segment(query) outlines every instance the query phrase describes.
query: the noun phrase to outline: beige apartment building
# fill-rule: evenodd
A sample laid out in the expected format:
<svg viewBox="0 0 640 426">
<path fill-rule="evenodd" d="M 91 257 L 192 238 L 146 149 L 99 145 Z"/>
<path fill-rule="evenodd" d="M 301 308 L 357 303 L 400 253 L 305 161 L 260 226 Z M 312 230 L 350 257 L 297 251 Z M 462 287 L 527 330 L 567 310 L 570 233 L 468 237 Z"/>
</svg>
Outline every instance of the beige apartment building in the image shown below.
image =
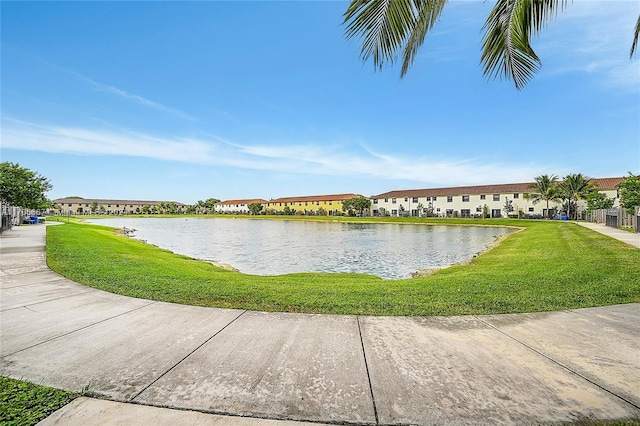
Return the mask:
<svg viewBox="0 0 640 426">
<path fill-rule="evenodd" d="M 173 209 L 176 212 L 186 212 L 188 205 L 172 201 L 152 201 L 130 200 L 102 199 L 87 199 L 79 197 L 68 197 L 54 200 L 54 208 L 49 212 L 53 214 L 72 215 L 85 215 L 92 214 L 92 209 L 94 214 L 111 214 L 115 215 L 138 214 L 150 213 L 149 214 L 168 212 Z"/>
<path fill-rule="evenodd" d="M 547 206 L 545 200 L 535 204 L 527 199 L 526 195 L 532 192 L 533 181 L 527 183 L 519 183 L 422 189 L 402 190 L 391 191 L 370 197 L 372 202 L 371 211 L 372 216 L 405 216 L 422 217 L 426 216 L 449 217 L 479 217 L 486 208 L 490 217 L 506 217 L 505 206 L 508 202 L 513 208 L 513 214 L 519 214 L 523 217 L 547 217 Z M 624 177 L 591 179 L 597 186 L 598 191 L 615 200 L 615 205 L 619 204 L 617 189 Z M 561 203 L 550 202 L 549 209 L 561 210 Z M 579 212 L 584 211 L 586 203 L 582 200 L 578 205 Z"/>
</svg>

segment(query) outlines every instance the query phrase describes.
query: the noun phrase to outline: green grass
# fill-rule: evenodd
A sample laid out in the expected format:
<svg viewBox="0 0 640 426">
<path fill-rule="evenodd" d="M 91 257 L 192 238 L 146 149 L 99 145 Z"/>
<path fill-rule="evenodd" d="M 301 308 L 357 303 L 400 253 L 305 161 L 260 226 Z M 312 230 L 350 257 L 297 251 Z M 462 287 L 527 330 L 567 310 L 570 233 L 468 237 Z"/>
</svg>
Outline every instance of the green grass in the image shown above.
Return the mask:
<svg viewBox="0 0 640 426">
<path fill-rule="evenodd" d="M 363 274 L 300 273 L 277 276 L 255 276 L 229 271 L 131 239 L 116 235 L 113 228 L 95 225 L 73 223 L 47 228 L 47 261 L 52 269 L 77 282 L 115 293 L 142 298 L 193 305 L 271 311 L 374 315 L 455 315 L 546 311 L 634 302 L 640 302 L 640 250 L 570 222 L 510 220 L 458 220 L 392 219 L 393 222 L 427 222 L 443 224 L 485 224 L 523 227 L 523 231 L 512 234 L 498 246 L 472 260 L 471 264 L 449 267 L 428 277 L 389 281 Z M 359 218 L 358 222 L 373 222 L 381 219 Z"/>
<path fill-rule="evenodd" d="M 0 376 L 0 424 L 5 425 L 18 425 L 23 426 L 34 425 L 68 403 L 75 399 L 78 395 L 72 392 L 63 391 L 48 387 L 36 385 L 31 383 Z"/>
</svg>

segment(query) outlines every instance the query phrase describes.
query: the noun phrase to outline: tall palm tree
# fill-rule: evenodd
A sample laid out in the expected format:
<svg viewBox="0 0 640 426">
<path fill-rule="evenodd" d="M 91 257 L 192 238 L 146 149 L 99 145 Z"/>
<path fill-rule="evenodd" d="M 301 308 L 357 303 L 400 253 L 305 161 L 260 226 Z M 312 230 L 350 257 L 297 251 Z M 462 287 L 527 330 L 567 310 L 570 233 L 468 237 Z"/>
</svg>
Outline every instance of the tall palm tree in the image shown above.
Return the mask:
<svg viewBox="0 0 640 426">
<path fill-rule="evenodd" d="M 437 21 L 448 0 L 352 0 L 344 15 L 347 38 L 362 38 L 361 58 L 365 61 L 372 57 L 375 69 L 381 69 L 386 62 L 393 63 L 402 50 L 402 61 L 401 78 L 406 74 L 423 42 L 426 35 Z M 540 60 L 530 45 L 531 35 L 539 33 L 549 19 L 567 6 L 567 0 L 497 0 L 483 27 L 482 52 L 481 61 L 484 68 L 484 75 L 491 78 L 503 77 L 512 80 L 519 91 L 524 87 L 542 65 Z M 634 55 L 640 33 L 640 16 L 636 25 L 630 56 Z"/>
<path fill-rule="evenodd" d="M 567 214 L 571 219 L 571 214 L 570 210 L 572 202 L 575 206 L 574 219 L 578 220 L 577 211 L 577 202 L 581 199 L 586 199 L 588 195 L 596 189 L 596 185 L 590 178 L 579 173 L 577 174 L 570 174 L 564 177 L 563 181 L 559 185 L 560 197 L 569 201 L 568 204 L 568 210 Z"/>
<path fill-rule="evenodd" d="M 559 200 L 558 187 L 558 177 L 555 175 L 543 175 L 535 177 L 535 183 L 531 184 L 530 187 L 534 192 L 525 194 L 525 199 L 532 201 L 533 205 L 541 201 L 546 201 L 546 209 L 548 219 L 550 216 L 549 202 Z"/>
</svg>

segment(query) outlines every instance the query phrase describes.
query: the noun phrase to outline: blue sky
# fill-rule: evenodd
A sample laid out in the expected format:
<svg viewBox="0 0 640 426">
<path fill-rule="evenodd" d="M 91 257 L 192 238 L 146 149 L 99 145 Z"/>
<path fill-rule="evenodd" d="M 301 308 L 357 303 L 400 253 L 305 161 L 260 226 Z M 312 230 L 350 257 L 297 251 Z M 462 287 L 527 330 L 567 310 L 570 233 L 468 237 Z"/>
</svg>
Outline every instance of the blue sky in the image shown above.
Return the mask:
<svg viewBox="0 0 640 426">
<path fill-rule="evenodd" d="M 532 181 L 535 175 L 581 173 L 594 177 L 611 177 L 640 172 L 640 55 L 631 62 L 628 55 L 640 3 L 636 1 L 574 1 L 532 43 L 544 65 L 525 90 L 517 91 L 511 82 L 483 78 L 480 63 L 481 28 L 493 2 L 451 1 L 404 79 L 399 78 L 399 65 L 375 72 L 371 63 L 361 63 L 357 41 L 345 39 L 341 20 L 347 1 L 180 2 L 1 2 L 1 157 L 48 176 L 54 186 L 49 198 L 77 195 L 82 197 L 169 200 L 191 203 L 201 199 L 263 198 L 352 192 L 368 195 L 399 189 Z"/>
</svg>

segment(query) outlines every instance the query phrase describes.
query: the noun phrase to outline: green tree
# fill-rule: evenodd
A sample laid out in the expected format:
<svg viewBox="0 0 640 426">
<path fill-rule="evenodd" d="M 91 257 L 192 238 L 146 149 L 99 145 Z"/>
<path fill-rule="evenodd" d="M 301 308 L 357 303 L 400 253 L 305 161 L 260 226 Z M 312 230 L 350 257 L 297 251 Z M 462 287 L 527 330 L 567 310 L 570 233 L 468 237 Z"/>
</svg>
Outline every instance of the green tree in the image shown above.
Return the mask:
<svg viewBox="0 0 640 426">
<path fill-rule="evenodd" d="M 636 206 L 640 206 L 640 175 L 636 176 L 629 172 L 629 176 L 627 176 L 619 186 L 620 205 L 630 214 L 634 214 Z"/>
<path fill-rule="evenodd" d="M 560 198 L 567 201 L 567 216 L 571 217 L 571 207 L 573 206 L 574 219 L 578 220 L 577 204 L 579 199 L 585 199 L 596 189 L 596 185 L 589 178 L 579 173 L 577 174 L 570 174 L 564 177 L 563 181 L 559 185 L 559 194 Z"/>
<path fill-rule="evenodd" d="M 263 206 L 262 204 L 258 202 L 253 202 L 255 203 L 250 203 L 248 207 L 252 215 L 259 215 L 263 208 Z"/>
<path fill-rule="evenodd" d="M 286 215 L 292 215 L 295 210 L 292 213 L 292 209 L 289 206 L 285 206 L 283 209 L 283 213 Z"/>
<path fill-rule="evenodd" d="M 505 198 L 505 203 L 503 207 L 503 211 L 505 212 L 505 216 L 507 216 L 508 217 L 510 213 L 514 211 L 513 202 L 512 200 L 506 199 Z"/>
<path fill-rule="evenodd" d="M 14 206 L 21 207 L 28 209 L 46 209 L 51 203 L 46 197 L 46 193 L 53 188 L 49 180 L 35 172 L 21 166 L 17 163 L 7 162 L 2 162 L 0 165 L 0 199 Z"/>
<path fill-rule="evenodd" d="M 351 0 L 350 4 L 343 16 L 346 27 L 346 38 L 357 38 L 362 41 L 361 56 L 364 62 L 371 58 L 375 69 L 381 69 L 387 63 L 393 64 L 402 51 L 401 77 L 404 77 L 412 64 L 427 34 L 438 20 L 448 0 Z M 497 0 L 483 27 L 482 48 L 481 61 L 484 75 L 489 78 L 505 78 L 513 81 L 518 90 L 522 89 L 539 69 L 542 63 L 530 45 L 531 36 L 539 33 L 549 19 L 567 6 L 567 0 Z M 640 16 L 637 22 L 630 53 L 631 58 L 634 54 L 640 32 Z"/>
<path fill-rule="evenodd" d="M 526 200 L 530 200 L 534 205 L 541 201 L 546 201 L 547 218 L 551 217 L 551 211 L 549 208 L 549 201 L 559 201 L 558 184 L 558 177 L 555 175 L 542 175 L 534 178 L 536 182 L 529 186 L 534 192 L 525 194 L 524 197 Z"/>
<path fill-rule="evenodd" d="M 610 209 L 613 205 L 615 200 L 606 196 L 606 194 L 596 191 L 594 191 L 588 195 L 586 199 L 587 201 L 587 211 L 591 211 L 603 209 Z"/>
<path fill-rule="evenodd" d="M 342 202 L 342 209 L 346 212 L 350 210 L 354 210 L 359 211 L 362 216 L 365 209 L 369 209 L 371 205 L 371 200 L 370 200 L 363 196 L 357 196 Z"/>
<path fill-rule="evenodd" d="M 91 213 L 95 213 L 98 209 L 98 203 L 97 201 L 93 201 L 90 205 L 90 207 Z"/>
</svg>

